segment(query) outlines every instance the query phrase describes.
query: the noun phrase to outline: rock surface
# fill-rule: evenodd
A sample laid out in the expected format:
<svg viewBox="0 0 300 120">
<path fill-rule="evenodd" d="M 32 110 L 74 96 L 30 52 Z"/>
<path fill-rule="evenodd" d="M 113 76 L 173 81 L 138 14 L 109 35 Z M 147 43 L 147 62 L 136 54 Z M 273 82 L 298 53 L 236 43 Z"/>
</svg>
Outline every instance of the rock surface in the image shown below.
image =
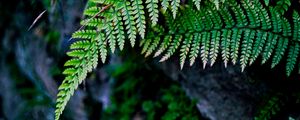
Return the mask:
<svg viewBox="0 0 300 120">
<path fill-rule="evenodd" d="M 195 65 L 191 67 L 186 67 L 180 72 L 179 66 L 175 63 L 166 62 L 161 65 L 158 65 L 166 74 L 174 80 L 179 81 L 189 97 L 198 101 L 197 106 L 201 114 L 205 117 L 211 120 L 253 120 L 256 110 L 257 104 L 267 92 L 267 86 L 262 83 L 251 83 L 252 79 L 248 76 L 246 72 L 241 72 L 239 67 L 231 65 L 226 68 L 225 69 L 223 64 L 219 63 L 211 67 L 204 69 L 199 65 Z"/>
</svg>

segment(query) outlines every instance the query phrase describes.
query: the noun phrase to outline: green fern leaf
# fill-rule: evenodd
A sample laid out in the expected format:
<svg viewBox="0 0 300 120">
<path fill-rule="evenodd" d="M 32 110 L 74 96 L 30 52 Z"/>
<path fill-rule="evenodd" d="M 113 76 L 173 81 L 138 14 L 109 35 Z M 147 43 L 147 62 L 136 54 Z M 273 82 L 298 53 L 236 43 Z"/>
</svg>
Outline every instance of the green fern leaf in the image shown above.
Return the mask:
<svg viewBox="0 0 300 120">
<path fill-rule="evenodd" d="M 222 51 L 222 56 L 224 63 L 226 69 L 229 60 L 230 52 L 230 47 L 231 39 L 232 31 L 230 30 L 223 30 L 222 33 L 221 45 Z"/>
<path fill-rule="evenodd" d="M 153 42 L 149 47 L 145 55 L 145 57 L 147 57 L 152 54 L 152 53 L 158 46 L 160 42 L 160 38 L 159 37 L 155 37 Z"/>
<path fill-rule="evenodd" d="M 242 35 L 243 31 L 238 29 L 233 29 L 232 41 L 230 47 L 231 45 L 230 49 L 231 47 L 231 56 L 230 54 L 232 61 L 233 62 L 231 63 L 236 64 L 238 57 L 240 42 Z"/>
<path fill-rule="evenodd" d="M 76 69 L 72 68 L 66 68 L 63 72 L 64 75 L 71 75 L 75 73 L 76 71 Z"/>
<path fill-rule="evenodd" d="M 209 65 L 213 66 L 213 65 L 216 61 L 219 50 L 221 36 L 220 38 L 220 34 L 221 35 L 220 31 L 212 31 L 212 38 L 211 42 L 210 51 L 209 56 L 210 54 L 210 60 L 211 64 Z"/>
<path fill-rule="evenodd" d="M 286 68 L 287 73 L 287 77 L 288 75 L 289 77 L 292 72 L 295 66 L 298 56 L 300 48 L 299 44 L 297 43 L 293 44 L 295 45 L 291 45 L 291 47 L 290 47 L 288 56 Z"/>
<path fill-rule="evenodd" d="M 91 42 L 90 42 L 86 40 L 81 40 L 83 41 L 77 41 L 71 44 L 70 49 L 84 49 L 89 48 L 90 45 L 91 47 Z"/>
<path fill-rule="evenodd" d="M 288 37 L 292 35 L 291 28 L 291 26 L 287 19 L 283 18 L 282 19 L 283 32 L 283 36 L 286 37 Z"/>
<path fill-rule="evenodd" d="M 164 38 L 164 39 L 160 46 L 159 47 L 159 48 L 155 54 L 154 53 L 154 57 L 157 57 L 158 56 L 167 49 L 172 40 L 172 36 L 168 35 L 165 37 Z"/>
<path fill-rule="evenodd" d="M 178 8 L 180 4 L 180 0 L 172 0 L 171 3 L 171 9 L 173 16 L 173 18 L 176 18 L 176 13 L 177 15 Z"/>
<path fill-rule="evenodd" d="M 255 8 L 259 8 L 256 10 L 259 12 L 258 15 L 261 22 L 261 27 L 263 30 L 267 30 L 271 28 L 271 24 L 269 16 L 267 10 L 264 8 L 263 8 L 262 4 L 259 3 L 259 1 L 254 1 L 255 3 L 253 4 L 257 7 Z"/>
<path fill-rule="evenodd" d="M 188 34 L 183 42 L 183 45 L 181 46 L 180 53 L 180 67 L 182 70 L 187 56 L 189 54 L 192 38 L 193 40 L 193 36 Z"/>
<path fill-rule="evenodd" d="M 200 31 L 204 30 L 204 25 L 202 24 L 200 19 L 198 18 L 200 18 L 198 14 L 198 12 L 195 12 L 197 11 L 190 9 L 188 9 L 186 10 L 188 15 L 189 15 L 190 18 L 189 19 L 188 17 L 189 21 L 193 21 L 189 24 L 192 24 L 193 30 L 194 31 L 195 30 L 196 31 Z"/>
<path fill-rule="evenodd" d="M 182 39 L 182 36 L 178 35 L 176 35 L 172 43 L 171 44 L 171 45 L 168 49 L 166 54 L 161 58 L 160 62 L 162 62 L 170 58 L 175 52 L 179 46 Z"/>
<path fill-rule="evenodd" d="M 300 19 L 299 15 L 295 10 L 293 13 L 293 20 L 294 26 L 293 31 L 294 29 L 293 36 L 293 40 L 300 41 Z"/>
<path fill-rule="evenodd" d="M 158 20 L 158 15 L 159 17 L 158 12 L 159 14 L 158 7 L 158 0 L 147 0 L 146 2 L 147 6 L 146 7 L 148 10 L 152 25 L 155 26 L 157 24 Z"/>
<path fill-rule="evenodd" d="M 273 25 L 273 32 L 278 33 L 280 33 L 282 30 L 282 24 L 281 20 L 282 20 L 280 17 L 280 16 L 275 9 L 271 8 L 270 9 L 271 14 L 271 18 Z"/>
<path fill-rule="evenodd" d="M 107 55 L 107 42 L 104 37 L 103 33 L 99 33 L 97 38 L 96 39 L 98 43 L 100 55 L 102 63 L 105 63 Z"/>
<path fill-rule="evenodd" d="M 269 5 L 270 0 L 264 0 L 266 6 L 270 6 Z"/>
<path fill-rule="evenodd" d="M 143 40 L 144 42 L 141 54 L 144 54 L 148 49 L 151 44 L 152 40 L 149 38 Z"/>
<path fill-rule="evenodd" d="M 242 2 L 242 6 L 244 7 L 248 17 L 250 25 L 249 23 L 249 27 L 255 28 L 260 26 L 260 19 L 258 18 L 258 14 L 256 10 L 252 8 L 254 8 L 254 7 L 253 3 L 254 4 L 252 0 L 242 0 L 244 1 L 240 1 Z"/>
<path fill-rule="evenodd" d="M 203 69 L 205 68 L 208 61 L 209 49 L 210 37 L 211 37 L 209 32 L 205 32 L 201 35 L 203 35 L 201 42 L 202 44 L 200 54 L 201 54 L 201 58 L 203 63 Z"/>
<path fill-rule="evenodd" d="M 263 46 L 265 45 L 267 39 L 268 33 L 266 32 L 258 31 L 257 34 L 257 38 L 254 43 L 253 49 L 250 59 L 249 65 L 253 64 L 254 62 L 262 51 L 263 50 Z"/>
<path fill-rule="evenodd" d="M 201 36 L 203 36 L 201 34 L 197 33 L 194 34 L 194 39 L 192 45 L 191 51 L 189 56 L 190 60 L 190 66 L 192 66 L 194 64 L 195 60 L 197 57 L 199 52 L 201 40 L 202 40 Z"/>
<path fill-rule="evenodd" d="M 241 61 L 240 59 L 241 63 L 242 70 L 243 72 L 248 63 L 248 61 L 250 57 L 253 43 L 253 40 L 255 36 L 255 32 L 254 32 L 250 30 L 246 30 L 244 36 L 244 40 L 242 42 Z"/>
<path fill-rule="evenodd" d="M 225 28 L 231 28 L 235 25 L 235 21 L 232 19 L 232 15 L 230 13 L 228 9 L 222 8 L 224 9 L 221 9 L 219 10 L 220 14 L 221 15 L 223 19 L 225 24 Z"/>
<path fill-rule="evenodd" d="M 123 50 L 125 42 L 125 36 L 123 24 L 121 15 L 120 13 L 116 11 L 115 13 L 116 17 L 114 17 L 113 22 L 115 25 L 115 27 L 113 33 L 116 37 L 118 44 L 118 45 L 121 51 L 122 50 Z"/>
<path fill-rule="evenodd" d="M 89 19 L 83 20 L 79 23 L 83 26 L 90 27 L 96 27 L 100 25 L 102 25 L 101 20 L 98 18 L 91 18 Z"/>
<path fill-rule="evenodd" d="M 96 37 L 96 30 L 81 30 L 79 31 L 78 31 L 74 33 L 73 32 L 72 38 L 87 39 L 91 39 Z"/>
<path fill-rule="evenodd" d="M 279 63 L 283 56 L 287 48 L 288 44 L 288 39 L 280 38 L 278 42 L 274 56 L 272 62 L 271 68 L 273 68 Z"/>
<path fill-rule="evenodd" d="M 125 21 L 126 30 L 129 38 L 130 40 L 131 46 L 134 47 L 136 38 L 136 30 L 134 18 L 131 14 L 132 14 L 131 11 L 132 9 L 129 1 L 128 3 L 126 0 L 122 0 L 124 1 L 123 7 L 121 8 L 121 12 L 123 16 L 123 20 Z"/>
<path fill-rule="evenodd" d="M 275 7 L 276 11 L 277 11 L 282 15 L 288 10 L 291 5 L 291 1 L 289 0 L 278 0 L 276 6 Z"/>
<path fill-rule="evenodd" d="M 194 4 L 198 10 L 200 10 L 200 6 L 201 0 L 193 0 Z"/>
<path fill-rule="evenodd" d="M 66 66 L 72 66 L 77 67 L 77 65 L 80 65 L 80 60 L 76 58 L 74 58 L 69 60 L 63 65 Z"/>
<path fill-rule="evenodd" d="M 231 1 L 231 3 L 230 3 L 232 7 L 230 7 L 233 12 L 234 12 L 234 16 L 236 16 L 236 20 L 238 28 L 239 27 L 243 27 L 248 25 L 248 23 L 245 13 L 244 15 L 243 9 L 239 6 L 241 5 L 238 5 L 235 1 Z"/>
<path fill-rule="evenodd" d="M 92 6 L 94 7 L 87 8 L 84 12 L 83 14 L 87 16 L 93 16 L 97 15 L 100 10 L 100 8 L 96 6 Z"/>
<path fill-rule="evenodd" d="M 205 23 L 205 30 L 209 30 L 213 29 L 214 25 L 212 21 L 213 21 L 213 17 L 209 14 L 211 14 L 211 11 L 209 10 L 205 10 L 205 12 L 201 12 L 200 16 L 202 19 L 204 25 Z"/>
<path fill-rule="evenodd" d="M 131 11 L 132 9 L 131 15 L 134 16 L 135 21 L 137 29 L 142 39 L 145 37 L 146 27 L 146 23 L 144 14 L 145 14 L 144 10 L 143 10 L 144 8 L 142 4 L 143 4 L 142 0 L 131 0 L 132 2 L 132 6 Z"/>
<path fill-rule="evenodd" d="M 221 29 L 223 27 L 223 23 L 220 15 L 218 14 L 220 13 L 215 10 L 209 10 L 209 17 L 210 15 L 212 22 L 213 20 L 213 25 L 214 27 L 212 28 L 217 29 Z"/>
<path fill-rule="evenodd" d="M 161 0 L 162 11 L 164 14 L 170 5 L 169 1 L 171 0 Z"/>
<path fill-rule="evenodd" d="M 106 23 L 105 21 L 105 27 L 104 25 L 105 33 L 105 34 L 108 40 L 109 46 L 111 50 L 112 53 L 114 53 L 116 46 L 116 39 L 113 33 L 114 29 L 115 29 L 112 22 L 111 21 L 107 21 Z"/>
<path fill-rule="evenodd" d="M 262 63 L 263 64 L 270 58 L 273 52 L 273 48 L 274 49 L 278 39 L 278 36 L 276 35 L 269 34 L 268 37 L 264 51 L 262 57 L 263 58 Z"/>
<path fill-rule="evenodd" d="M 83 57 L 85 55 L 85 51 L 83 50 L 73 50 L 67 53 L 67 55 L 71 57 Z"/>
</svg>

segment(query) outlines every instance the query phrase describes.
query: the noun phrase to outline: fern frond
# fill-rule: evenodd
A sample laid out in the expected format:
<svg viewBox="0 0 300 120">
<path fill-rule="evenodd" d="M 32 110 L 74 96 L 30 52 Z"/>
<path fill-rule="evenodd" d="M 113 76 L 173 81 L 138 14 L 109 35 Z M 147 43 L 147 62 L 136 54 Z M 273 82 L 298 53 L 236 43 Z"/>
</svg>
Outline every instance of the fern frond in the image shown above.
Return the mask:
<svg viewBox="0 0 300 120">
<path fill-rule="evenodd" d="M 238 57 L 240 42 L 242 35 L 243 31 L 238 29 L 233 29 L 232 41 L 230 45 L 231 47 L 230 46 L 231 50 L 231 54 L 230 54 L 232 61 L 233 64 L 236 64 Z"/>
<path fill-rule="evenodd" d="M 223 23 L 221 18 L 219 14 L 216 10 L 209 10 L 209 14 L 210 12 L 209 17 L 210 15 L 212 22 L 213 20 L 213 25 L 214 27 L 212 28 L 217 29 L 221 29 L 223 27 Z"/>
<path fill-rule="evenodd" d="M 160 60 L 160 62 L 162 62 L 170 58 L 175 52 L 178 48 L 180 44 L 180 43 L 182 40 L 182 36 L 178 35 L 176 35 L 173 40 L 170 47 L 168 48 L 167 52 Z"/>
<path fill-rule="evenodd" d="M 176 18 L 176 15 L 180 4 L 180 0 L 171 0 L 171 9 L 173 16 L 173 18 Z"/>
<path fill-rule="evenodd" d="M 271 68 L 273 68 L 279 63 L 283 56 L 287 48 L 288 44 L 288 39 L 286 38 L 280 38 L 280 40 L 278 42 L 274 56 L 272 62 Z"/>
<path fill-rule="evenodd" d="M 262 51 L 263 49 L 263 45 L 264 47 L 268 36 L 268 33 L 266 32 L 258 31 L 257 34 L 257 38 L 255 42 L 254 43 L 253 49 L 250 59 L 249 65 L 251 65 L 257 58 Z"/>
<path fill-rule="evenodd" d="M 101 19 L 97 18 L 91 18 L 89 19 L 83 20 L 79 23 L 83 26 L 90 27 L 97 27 L 97 26 L 102 24 Z"/>
<path fill-rule="evenodd" d="M 142 0 L 131 0 L 132 2 L 132 6 L 131 11 L 132 9 L 131 15 L 135 17 L 133 17 L 135 20 L 135 22 L 138 32 L 142 38 L 142 40 L 145 36 L 146 23 L 144 13 L 145 15 L 144 9 L 143 11 L 144 7 L 142 4 L 143 3 Z"/>
<path fill-rule="evenodd" d="M 189 19 L 189 21 L 193 21 L 189 24 L 192 24 L 193 30 L 198 31 L 204 30 L 204 26 L 201 22 L 201 19 L 195 10 L 189 9 L 185 10 L 188 11 L 185 13 L 189 15 L 187 16 L 191 17 L 187 19 Z"/>
<path fill-rule="evenodd" d="M 170 5 L 169 1 L 172 1 L 170 0 L 161 0 L 162 11 L 164 14 Z"/>
<path fill-rule="evenodd" d="M 115 25 L 115 29 L 114 27 L 113 33 L 116 37 L 118 45 L 121 51 L 122 50 L 123 50 L 125 42 L 125 36 L 124 29 L 123 24 L 124 26 L 122 19 L 121 13 L 120 13 L 116 11 L 115 12 L 116 17 L 114 17 L 113 22 Z"/>
<path fill-rule="evenodd" d="M 134 47 L 136 38 L 136 28 L 134 18 L 135 17 L 131 15 L 133 14 L 132 12 L 132 8 L 130 2 L 129 2 L 125 0 L 123 0 L 124 2 L 123 1 L 123 6 L 121 8 L 121 12 L 123 16 L 123 20 L 125 21 L 126 31 L 128 35 L 128 37 L 130 40 L 131 46 Z"/>
<path fill-rule="evenodd" d="M 198 56 L 199 51 L 200 47 L 200 42 L 201 44 L 202 36 L 201 38 L 202 35 L 198 33 L 196 33 L 195 32 L 194 37 L 191 50 L 189 57 L 190 59 L 190 66 L 192 66 L 194 64 L 195 60 Z"/>
<path fill-rule="evenodd" d="M 299 15 L 295 10 L 293 13 L 293 21 L 294 25 L 293 30 L 294 31 L 293 34 L 293 39 L 297 41 L 300 41 L 300 19 Z"/>
<path fill-rule="evenodd" d="M 278 0 L 276 3 L 275 9 L 282 15 L 286 12 L 291 5 L 291 1 L 289 0 Z"/>
<path fill-rule="evenodd" d="M 260 19 L 258 17 L 258 13 L 257 13 L 258 11 L 254 9 L 252 8 L 254 8 L 254 4 L 252 0 L 242 0 L 244 1 L 240 1 L 242 2 L 242 6 L 244 7 L 249 20 L 249 27 L 254 27 L 252 28 L 259 27 L 260 25 Z"/>
<path fill-rule="evenodd" d="M 182 47 L 181 45 L 180 54 L 180 68 L 183 69 L 184 64 L 188 54 L 190 50 L 190 46 L 193 36 L 189 34 L 187 34 L 185 39 L 184 39 Z"/>
<path fill-rule="evenodd" d="M 222 55 L 222 58 L 224 62 L 225 67 L 226 69 L 229 60 L 230 52 L 230 47 L 231 39 L 232 31 L 230 30 L 223 30 L 222 33 L 221 45 L 222 53 L 221 51 Z"/>
<path fill-rule="evenodd" d="M 267 10 L 264 8 L 263 7 L 260 3 L 259 5 L 259 1 L 254 1 L 254 5 L 256 6 L 258 13 L 259 18 L 261 22 L 261 27 L 263 30 L 267 30 L 271 28 L 271 24 L 269 16 Z"/>
<path fill-rule="evenodd" d="M 241 56 L 241 61 L 240 59 L 241 63 L 242 70 L 243 72 L 248 63 L 248 61 L 250 57 L 253 43 L 253 40 L 255 36 L 255 32 L 250 30 L 246 30 L 244 34 L 244 39 L 242 43 Z"/>
<path fill-rule="evenodd" d="M 202 43 L 201 48 L 200 54 L 203 64 L 203 68 L 205 68 L 208 61 L 209 49 L 210 37 L 211 37 L 209 32 L 205 32 L 201 35 L 203 35 L 201 42 Z"/>
<path fill-rule="evenodd" d="M 149 47 L 145 55 L 145 57 L 147 57 L 153 53 L 154 50 L 155 52 L 155 50 L 158 46 L 160 42 L 160 38 L 156 37 L 155 37 L 153 42 Z"/>
<path fill-rule="evenodd" d="M 295 66 L 298 56 L 300 48 L 299 44 L 297 43 L 296 43 L 290 47 L 288 55 L 286 68 L 287 76 L 291 76 L 290 75 L 292 72 Z"/>
<path fill-rule="evenodd" d="M 276 10 L 272 8 L 270 8 L 271 15 L 271 19 L 273 24 L 272 23 L 273 28 L 273 32 L 278 33 L 280 33 L 282 31 L 282 27 L 281 20 L 282 20 Z"/>
<path fill-rule="evenodd" d="M 79 31 L 78 31 L 74 33 L 73 32 L 72 38 L 87 39 L 91 39 L 96 37 L 96 30 L 81 30 Z"/>
<path fill-rule="evenodd" d="M 148 10 L 151 21 L 152 26 L 155 26 L 157 24 L 158 20 L 159 13 L 158 8 L 158 0 L 147 0 L 146 2 L 147 6 L 146 7 Z"/>
<path fill-rule="evenodd" d="M 82 41 L 77 41 L 71 44 L 70 49 L 85 49 L 89 47 L 90 45 L 91 47 L 91 42 L 87 41 L 88 40 L 84 40 Z"/>
<path fill-rule="evenodd" d="M 187 58 L 192 66 L 198 57 L 202 60 L 204 69 L 210 61 L 210 65 L 214 65 L 220 53 L 226 67 L 231 58 L 234 65 L 239 61 L 243 72 L 247 66 L 252 64 L 257 59 L 259 55 L 262 55 L 262 63 L 272 60 L 272 68 L 276 66 L 283 58 L 286 62 L 286 74 L 290 75 L 294 69 L 298 59 L 300 47 L 300 18 L 298 12 L 294 11 L 291 22 L 283 14 L 290 8 L 291 2 L 288 0 L 283 0 L 273 1 L 265 0 L 265 6 L 261 0 L 244 0 L 240 1 L 232 0 L 228 0 L 224 3 L 225 0 L 206 0 L 208 1 L 195 0 L 189 1 L 190 5 L 195 5 L 196 9 L 188 6 L 185 1 L 177 0 L 146 0 L 144 4 L 142 0 L 89 0 L 94 4 L 85 10 L 86 19 L 81 22 L 82 27 L 72 35 L 72 38 L 79 40 L 71 44 L 70 51 L 66 54 L 73 58 L 65 63 L 66 68 L 63 73 L 66 77 L 60 87 L 56 104 L 55 119 L 58 120 L 69 99 L 73 95 L 74 91 L 85 78 L 88 72 L 91 72 L 98 65 L 98 57 L 104 64 L 108 55 L 109 47 L 113 53 L 116 49 L 116 44 L 122 50 L 126 41 L 130 41 L 132 48 L 137 40 L 141 40 L 142 52 L 146 57 L 150 55 L 155 51 L 154 58 L 164 53 L 159 62 L 167 60 L 178 51 L 180 55 L 180 67 L 183 67 Z M 162 21 L 158 22 L 159 11 L 162 7 Z M 200 3 L 203 4 L 200 10 Z M 287 58 L 283 57 L 287 54 Z"/>
<path fill-rule="evenodd" d="M 71 51 L 66 54 L 73 58 L 65 63 L 65 67 L 66 66 L 70 67 L 64 70 L 63 74 L 67 75 L 66 76 L 59 88 L 59 92 L 57 95 L 56 107 L 55 114 L 55 120 L 58 120 L 63 111 L 67 104 L 67 103 L 72 95 L 73 95 L 79 84 L 81 84 L 84 79 L 86 78 L 87 72 L 89 72 L 94 68 L 96 67 L 98 63 L 98 59 L 97 54 L 98 54 L 96 45 L 97 43 L 95 39 L 91 39 L 91 42 L 84 42 L 88 40 L 86 40 L 83 42 L 79 42 L 73 43 L 76 45 L 72 45 L 75 49 Z"/>
<path fill-rule="evenodd" d="M 276 35 L 270 35 L 272 34 L 268 35 L 268 37 L 265 47 L 262 57 L 263 58 L 262 63 L 263 64 L 270 58 L 273 52 L 273 48 L 274 49 L 278 39 L 278 36 Z"/>
<path fill-rule="evenodd" d="M 107 55 L 107 42 L 104 37 L 104 34 L 103 33 L 99 33 L 96 39 L 98 43 L 100 54 L 101 59 L 102 63 L 105 63 Z"/>
<path fill-rule="evenodd" d="M 74 58 L 69 60 L 63 65 L 66 66 L 73 66 L 77 67 L 77 65 L 79 65 L 81 61 L 79 60 L 81 59 Z"/>
<path fill-rule="evenodd" d="M 102 9 L 98 8 L 100 7 L 95 6 L 85 9 L 84 13 L 83 14 L 87 16 L 96 16 L 94 15 L 98 14 L 98 12 Z"/>
<path fill-rule="evenodd" d="M 158 56 L 167 49 L 171 42 L 173 37 L 168 35 L 165 37 L 164 38 L 164 39 L 160 46 L 159 45 L 159 49 L 157 51 L 154 55 L 154 57 L 157 57 Z"/>
<path fill-rule="evenodd" d="M 282 18 L 283 33 L 283 36 L 286 37 L 292 36 L 292 31 L 291 33 L 292 29 L 291 31 L 291 25 L 290 24 L 286 18 Z M 295 20 L 297 21 L 293 21 L 296 22 L 300 21 L 300 20 Z"/>
<path fill-rule="evenodd" d="M 264 0 L 266 6 L 270 6 L 269 5 L 270 0 Z"/>
<path fill-rule="evenodd" d="M 210 57 L 210 60 L 211 64 L 210 64 L 212 67 L 215 62 L 217 58 L 218 53 L 220 44 L 220 39 L 221 39 L 220 35 L 221 35 L 220 31 L 212 31 L 212 37 L 210 49 L 210 55 L 209 53 Z"/>
<path fill-rule="evenodd" d="M 219 10 L 220 14 L 221 15 L 223 19 L 225 24 L 225 28 L 232 28 L 235 24 L 235 22 L 232 18 L 231 20 L 232 16 L 229 11 L 228 9 L 223 9 L 225 8 Z"/>
<path fill-rule="evenodd" d="M 201 0 L 193 0 L 194 4 L 198 10 L 200 10 L 200 6 Z"/>
<path fill-rule="evenodd" d="M 114 53 L 116 46 L 116 39 L 114 34 L 113 33 L 113 32 L 115 29 L 113 25 L 113 22 L 109 20 L 108 20 L 104 22 L 105 24 L 104 23 L 105 34 L 107 37 L 109 45 L 110 48 L 112 53 Z M 116 19 L 115 17 L 114 19 Z"/>
<path fill-rule="evenodd" d="M 82 57 L 86 54 L 84 50 L 73 50 L 67 53 L 67 55 L 71 57 Z"/>
<path fill-rule="evenodd" d="M 235 1 L 231 1 L 231 3 L 230 3 L 232 7 L 229 8 L 234 12 L 235 19 L 236 18 L 237 25 L 238 27 L 242 27 L 248 25 L 248 22 L 245 14 L 242 9 L 240 5 L 238 5 Z"/>
<path fill-rule="evenodd" d="M 148 49 L 151 44 L 152 40 L 151 42 L 151 38 L 147 38 L 143 40 L 144 42 L 143 48 L 142 49 L 141 54 L 144 54 Z"/>
</svg>

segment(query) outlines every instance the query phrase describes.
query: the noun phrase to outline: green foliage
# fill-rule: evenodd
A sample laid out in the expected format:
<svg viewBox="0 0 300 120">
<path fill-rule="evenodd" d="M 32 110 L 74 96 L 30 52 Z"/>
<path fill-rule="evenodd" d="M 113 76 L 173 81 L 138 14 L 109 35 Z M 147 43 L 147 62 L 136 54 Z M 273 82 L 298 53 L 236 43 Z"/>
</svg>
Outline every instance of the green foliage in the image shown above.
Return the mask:
<svg viewBox="0 0 300 120">
<path fill-rule="evenodd" d="M 75 42 L 68 53 L 72 59 L 66 63 L 67 69 L 63 72 L 66 77 L 59 89 L 56 108 L 56 119 L 58 119 L 74 91 L 85 78 L 88 72 L 91 72 L 98 65 L 98 56 L 100 55 L 101 61 L 104 63 L 109 52 L 108 49 L 114 52 L 117 44 L 122 51 L 125 41 L 129 40 L 131 45 L 134 46 L 137 40 L 141 40 L 140 44 L 143 48 L 142 53 L 149 57 L 154 52 L 154 58 L 162 54 L 160 61 L 164 61 L 168 59 L 178 51 L 180 55 L 180 66 L 183 67 L 185 62 L 189 60 L 191 66 L 199 55 L 203 63 L 203 69 L 208 64 L 213 65 L 219 56 L 219 50 L 226 67 L 231 58 L 233 64 L 240 63 L 242 71 L 256 60 L 261 55 L 262 59 L 262 63 L 266 63 L 272 58 L 272 68 L 279 64 L 281 60 L 287 61 L 286 66 L 286 72 L 289 76 L 296 66 L 299 52 L 300 28 L 299 24 L 300 20 L 298 12 L 294 11 L 292 21 L 289 21 L 282 15 L 288 10 L 291 3 L 287 0 L 271 1 L 264 1 L 265 6 L 258 0 L 245 0 L 238 2 L 235 0 L 196 0 L 190 1 L 192 6 L 187 5 L 186 1 L 174 0 L 147 0 L 144 4 L 142 0 L 133 0 L 129 1 L 123 0 L 89 0 L 93 4 L 83 12 L 88 17 L 81 24 L 83 25 L 81 29 L 74 33 L 72 39 L 78 39 L 82 42 Z M 162 8 L 162 22 L 158 24 L 158 9 Z M 283 57 L 287 54 L 287 58 Z M 148 9 L 148 12 L 143 11 Z"/>
<path fill-rule="evenodd" d="M 259 110 L 258 114 L 256 115 L 255 120 L 270 120 L 272 117 L 273 116 L 277 114 L 280 110 L 282 106 L 282 102 L 279 97 L 278 94 L 277 96 L 273 96 L 269 99 L 266 102 Z"/>
<path fill-rule="evenodd" d="M 168 80 L 162 75 L 152 70 L 148 70 L 138 58 L 132 59 L 127 59 L 123 64 L 112 67 L 109 71 L 113 71 L 111 73 L 114 77 L 112 93 L 110 98 L 112 102 L 103 114 L 103 119 L 118 119 L 128 120 L 136 118 L 134 117 L 143 118 L 149 120 L 154 120 L 158 119 L 165 120 L 174 120 L 181 119 L 186 120 L 190 119 L 195 120 L 201 119 L 200 118 L 196 105 L 196 102 L 191 100 L 187 97 L 185 93 L 178 84 L 172 81 Z M 138 71 L 145 71 L 142 73 Z M 157 86 L 154 88 L 151 86 Z"/>
</svg>

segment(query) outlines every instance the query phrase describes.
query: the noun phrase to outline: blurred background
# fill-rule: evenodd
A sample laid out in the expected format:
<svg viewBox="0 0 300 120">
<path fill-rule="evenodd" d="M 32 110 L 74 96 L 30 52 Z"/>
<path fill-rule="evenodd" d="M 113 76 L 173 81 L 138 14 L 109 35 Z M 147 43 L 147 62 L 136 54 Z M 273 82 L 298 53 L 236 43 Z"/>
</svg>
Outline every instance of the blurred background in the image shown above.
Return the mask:
<svg viewBox="0 0 300 120">
<path fill-rule="evenodd" d="M 62 120 L 154 120 L 158 119 L 169 120 L 240 120 L 261 119 L 300 120 L 300 84 L 299 80 L 300 76 L 296 74 L 288 78 L 284 74 L 284 65 L 274 70 L 270 70 L 268 65 L 261 66 L 260 63 L 256 63 L 241 74 L 239 66 L 230 65 L 225 69 L 221 61 L 212 67 L 203 70 L 199 63 L 192 67 L 187 67 L 180 71 L 177 58 L 172 58 L 168 62 L 160 63 L 156 59 L 140 57 L 140 47 L 132 48 L 127 46 L 124 51 L 111 54 L 107 64 L 100 64 L 98 68 L 88 75 L 87 79 L 79 88 L 69 102 L 62 116 Z M 64 78 L 62 74 L 64 62 L 69 59 L 65 54 L 68 50 L 68 46 L 74 41 L 69 39 L 73 32 L 80 28 L 79 22 L 83 18 L 82 13 L 86 5 L 87 0 L 11 0 L 0 2 L 0 97 L 0 120 L 54 120 L 55 101 L 58 87 Z M 36 19 L 37 22 L 31 26 Z"/>
</svg>

